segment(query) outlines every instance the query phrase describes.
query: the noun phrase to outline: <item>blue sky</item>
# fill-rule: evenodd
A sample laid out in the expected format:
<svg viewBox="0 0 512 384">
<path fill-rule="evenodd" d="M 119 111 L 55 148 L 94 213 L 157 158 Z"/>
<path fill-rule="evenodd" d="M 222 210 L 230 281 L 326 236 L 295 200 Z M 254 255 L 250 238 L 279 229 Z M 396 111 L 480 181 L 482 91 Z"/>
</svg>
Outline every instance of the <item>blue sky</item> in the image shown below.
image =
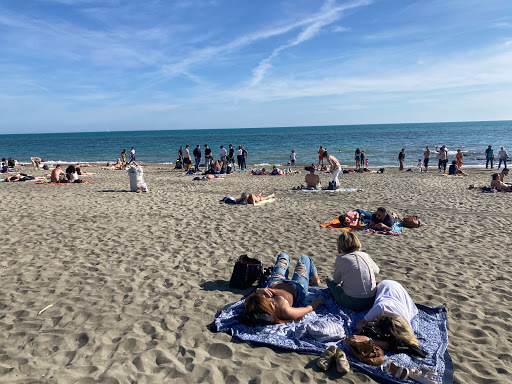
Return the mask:
<svg viewBox="0 0 512 384">
<path fill-rule="evenodd" d="M 26 0 L 20 1 L 0 0 L 0 133 L 257 127 L 512 119 L 512 0 L 359 0 L 347 1 L 285 0 L 175 0 Z"/>
</svg>

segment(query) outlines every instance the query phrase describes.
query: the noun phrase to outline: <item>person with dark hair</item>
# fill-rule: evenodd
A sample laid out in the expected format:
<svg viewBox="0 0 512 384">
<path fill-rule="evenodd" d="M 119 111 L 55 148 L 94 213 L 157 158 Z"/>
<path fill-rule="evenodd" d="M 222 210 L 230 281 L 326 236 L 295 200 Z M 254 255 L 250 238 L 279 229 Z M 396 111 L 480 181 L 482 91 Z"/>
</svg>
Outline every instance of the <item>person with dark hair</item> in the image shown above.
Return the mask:
<svg viewBox="0 0 512 384">
<path fill-rule="evenodd" d="M 235 168 L 234 159 L 234 150 L 232 144 L 229 144 L 228 149 L 229 147 L 228 152 L 227 159 L 228 165 L 232 167 L 233 170 Z"/>
<path fill-rule="evenodd" d="M 399 170 L 402 171 L 403 171 L 404 167 L 405 155 L 405 148 L 402 148 L 398 155 L 399 166 Z"/>
<path fill-rule="evenodd" d="M 431 153 L 431 151 L 427 145 L 425 150 L 423 156 L 424 157 L 423 162 L 425 172 L 429 171 L 428 170 L 428 166 L 429 160 Z"/>
<path fill-rule="evenodd" d="M 395 222 L 394 218 L 391 214 L 387 212 L 385 208 L 379 207 L 375 213 L 371 217 L 369 224 L 369 228 L 371 229 L 383 231 L 391 231 L 393 228 Z"/>
<path fill-rule="evenodd" d="M 311 304 L 304 306 L 300 306 L 303 302 L 308 291 L 309 285 L 316 286 L 320 285 L 320 281 L 318 275 L 317 270 L 312 260 L 307 256 L 302 256 L 297 263 L 291 280 L 288 279 L 290 259 L 286 253 L 281 253 L 277 257 L 271 276 L 263 288 L 259 288 L 245 299 L 244 305 L 245 309 L 243 316 L 249 320 L 253 320 L 264 319 L 266 325 L 282 323 L 299 320 L 308 313 L 312 312 L 320 305 L 325 303 L 322 298 L 315 299 Z"/>
<path fill-rule="evenodd" d="M 201 150 L 200 145 L 197 145 L 195 149 L 193 151 L 194 158 L 195 160 L 194 169 L 195 171 L 199 171 L 199 166 L 201 158 Z"/>
<path fill-rule="evenodd" d="M 56 183 L 63 182 L 67 182 L 67 180 L 64 175 L 65 175 L 61 168 L 61 164 L 57 164 L 55 168 L 51 173 L 51 182 Z M 61 175 L 63 176 L 61 179 Z"/>
<path fill-rule="evenodd" d="M 466 176 L 469 175 L 465 173 L 458 168 L 456 159 L 455 161 L 454 159 L 449 167 L 448 175 L 461 176 Z"/>
<path fill-rule="evenodd" d="M 493 168 L 494 154 L 493 150 L 491 145 L 489 145 L 485 152 L 486 158 L 486 169 L 488 168 L 489 162 L 491 166 L 491 170 Z"/>
<path fill-rule="evenodd" d="M 331 167 L 330 170 L 332 172 L 333 176 L 333 182 L 336 190 L 339 188 L 340 184 L 338 177 L 341 171 L 341 166 L 337 158 L 331 155 L 329 155 L 327 151 L 324 151 L 323 156 L 324 159 L 327 159 Z"/>
<path fill-rule="evenodd" d="M 359 169 L 361 166 L 361 152 L 359 148 L 356 148 L 355 153 L 355 160 L 356 166 L 355 164 L 356 169 Z"/>
<path fill-rule="evenodd" d="M 205 143 L 204 148 L 205 168 L 205 172 L 207 172 L 210 168 L 211 160 L 213 159 L 212 152 L 211 148 L 206 144 Z"/>
<path fill-rule="evenodd" d="M 73 165 L 69 165 L 66 170 L 66 175 L 67 181 L 72 183 L 78 180 L 78 175 L 76 169 Z"/>
<path fill-rule="evenodd" d="M 498 173 L 494 173 L 492 176 L 491 187 L 499 191 L 512 191 L 512 186 L 510 185 L 508 185 L 501 181 Z"/>
<path fill-rule="evenodd" d="M 129 163 L 135 162 L 136 160 L 135 155 L 135 151 L 134 147 L 131 147 L 130 154 L 129 152 L 130 159 Z"/>
<path fill-rule="evenodd" d="M 6 158 L 2 158 L 1 169 L 1 173 L 7 173 L 8 171 L 8 167 L 9 169 L 8 163 Z"/>
</svg>

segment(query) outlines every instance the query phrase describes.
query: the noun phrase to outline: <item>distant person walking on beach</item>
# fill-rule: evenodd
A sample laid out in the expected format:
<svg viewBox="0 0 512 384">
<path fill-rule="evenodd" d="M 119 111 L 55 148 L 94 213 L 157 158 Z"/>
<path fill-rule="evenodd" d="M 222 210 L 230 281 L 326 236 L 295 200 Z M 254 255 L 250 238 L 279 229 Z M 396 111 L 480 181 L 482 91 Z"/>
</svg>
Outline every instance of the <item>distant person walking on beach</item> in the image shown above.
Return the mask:
<svg viewBox="0 0 512 384">
<path fill-rule="evenodd" d="M 489 162 L 491 165 L 491 169 L 493 168 L 493 164 L 494 156 L 493 150 L 491 145 L 489 145 L 485 152 L 486 158 L 486 169 L 488 168 Z"/>
<path fill-rule="evenodd" d="M 403 171 L 404 167 L 403 166 L 405 158 L 405 148 L 402 148 L 398 155 L 398 160 L 400 165 L 399 168 L 400 171 Z"/>
<path fill-rule="evenodd" d="M 291 166 L 295 165 L 296 158 L 296 154 L 294 150 L 292 150 L 290 156 L 290 164 Z"/>
<path fill-rule="evenodd" d="M 424 160 L 423 158 L 424 171 L 427 172 L 428 170 L 428 166 L 429 160 L 431 153 L 431 152 L 428 146 L 427 146 L 425 151 L 424 152 Z"/>
<path fill-rule="evenodd" d="M 361 152 L 359 148 L 358 147 L 355 151 L 355 163 L 356 169 L 359 169 L 361 166 Z"/>
<path fill-rule="evenodd" d="M 338 189 L 340 184 L 339 181 L 338 177 L 341 171 L 341 167 L 339 162 L 338 159 L 331 155 L 329 155 L 327 151 L 324 151 L 323 156 L 323 158 L 327 160 L 329 163 L 331 167 L 331 171 L 333 175 L 333 182 L 335 186 L 336 189 Z"/>
<path fill-rule="evenodd" d="M 237 163 L 240 170 L 242 169 L 242 155 L 243 151 L 241 146 L 238 146 L 237 149 Z"/>
<path fill-rule="evenodd" d="M 211 161 L 213 158 L 211 148 L 210 149 L 206 143 L 204 146 L 205 147 L 204 151 L 205 163 L 205 172 L 209 170 Z"/>
<path fill-rule="evenodd" d="M 320 168 L 320 162 L 323 167 L 324 163 L 324 159 L 323 155 L 326 150 L 321 145 L 318 151 L 319 157 L 318 167 L 319 166 Z"/>
<path fill-rule="evenodd" d="M 186 145 L 184 150 L 182 151 L 183 159 L 183 163 L 185 168 L 185 172 L 186 172 L 190 171 L 191 165 L 191 161 L 189 151 L 189 145 Z"/>
<path fill-rule="evenodd" d="M 220 155 L 220 160 L 222 163 L 226 162 L 227 156 L 227 151 L 222 144 L 220 147 L 219 157 Z"/>
<path fill-rule="evenodd" d="M 460 149 L 457 149 L 456 158 L 456 166 L 458 170 L 462 170 L 461 169 L 463 162 L 463 158 L 464 156 Z"/>
<path fill-rule="evenodd" d="M 508 156 L 509 158 L 507 151 L 503 148 L 505 147 L 501 147 L 501 149 L 498 153 L 499 161 L 498 169 L 500 169 L 502 162 L 504 163 L 504 168 L 507 168 L 507 162 Z"/>
<path fill-rule="evenodd" d="M 135 162 L 136 160 L 135 155 L 135 151 L 134 147 L 131 147 L 130 154 L 130 163 Z"/>
<path fill-rule="evenodd" d="M 445 145 L 438 149 L 436 146 L 436 151 L 438 150 L 439 160 L 438 169 L 439 167 L 439 172 L 443 172 L 444 173 L 446 172 L 446 168 L 448 161 L 448 157 L 447 159 L 448 153 L 448 151 Z"/>
<path fill-rule="evenodd" d="M 243 169 L 247 168 L 246 163 L 246 159 L 248 155 L 248 152 L 243 148 L 245 147 L 241 146 L 242 152 L 242 169 Z"/>
<path fill-rule="evenodd" d="M 197 145 L 193 152 L 195 162 L 194 165 L 194 169 L 195 171 L 199 171 L 199 166 L 201 158 L 201 152 L 200 145 Z"/>
<path fill-rule="evenodd" d="M 127 163 L 126 162 L 126 149 L 123 149 L 122 154 L 121 152 L 121 156 L 123 164 Z"/>
<path fill-rule="evenodd" d="M 229 147 L 227 158 L 228 164 L 231 165 L 232 169 L 236 168 L 235 167 L 234 158 L 234 150 L 232 144 L 229 144 L 228 149 Z"/>
</svg>

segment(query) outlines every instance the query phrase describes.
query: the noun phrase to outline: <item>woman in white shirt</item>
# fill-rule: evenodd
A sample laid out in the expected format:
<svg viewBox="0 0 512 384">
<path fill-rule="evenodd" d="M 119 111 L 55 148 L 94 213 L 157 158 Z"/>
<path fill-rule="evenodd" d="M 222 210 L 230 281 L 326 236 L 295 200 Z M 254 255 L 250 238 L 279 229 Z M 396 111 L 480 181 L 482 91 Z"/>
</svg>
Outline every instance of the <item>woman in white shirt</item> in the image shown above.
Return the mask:
<svg viewBox="0 0 512 384">
<path fill-rule="evenodd" d="M 508 156 L 509 158 L 507 151 L 503 148 L 505 147 L 501 147 L 501 149 L 498 153 L 499 161 L 498 169 L 500 169 L 502 162 L 504 163 L 504 168 L 507 168 L 507 162 Z"/>
<path fill-rule="evenodd" d="M 375 275 L 379 273 L 379 268 L 376 264 L 365 252 L 360 252 L 361 244 L 356 235 L 352 232 L 342 232 L 338 238 L 337 245 L 339 254 L 336 259 L 332 279 L 327 278 L 326 283 L 338 304 L 354 311 L 361 311 L 373 307 L 377 286 Z"/>
</svg>

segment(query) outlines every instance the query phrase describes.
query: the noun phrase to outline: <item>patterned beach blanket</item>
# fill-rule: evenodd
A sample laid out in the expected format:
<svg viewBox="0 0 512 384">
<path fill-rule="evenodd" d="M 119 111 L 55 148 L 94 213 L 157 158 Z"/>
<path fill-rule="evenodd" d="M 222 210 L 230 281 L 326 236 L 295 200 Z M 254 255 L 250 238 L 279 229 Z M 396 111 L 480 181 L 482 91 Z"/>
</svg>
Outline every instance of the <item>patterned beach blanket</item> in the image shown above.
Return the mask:
<svg viewBox="0 0 512 384">
<path fill-rule="evenodd" d="M 317 310 L 306 315 L 302 320 L 278 325 L 250 327 L 241 324 L 238 319 L 238 315 L 242 312 L 245 298 L 235 303 L 227 305 L 216 314 L 214 325 L 215 331 L 228 333 L 241 340 L 253 344 L 297 352 L 319 355 L 330 345 L 335 345 L 344 350 L 351 365 L 380 383 L 416 383 L 411 380 L 400 380 L 384 372 L 380 368 L 367 365 L 352 357 L 347 346 L 342 339 L 328 341 L 321 337 L 316 337 L 314 333 L 304 331 L 310 325 L 318 329 L 323 321 L 327 328 L 332 328 L 332 324 L 336 323 L 344 329 L 344 334 L 349 335 L 356 334 L 355 326 L 367 312 L 355 312 L 337 305 L 328 288 L 316 287 L 310 287 L 305 304 L 312 302 L 316 297 L 322 297 L 326 304 L 317 308 Z M 406 354 L 386 351 L 386 357 L 398 365 L 410 368 L 417 368 L 425 366 L 438 373 L 438 383 L 453 384 L 453 366 L 448 351 L 447 314 L 444 306 L 434 308 L 421 305 L 417 305 L 420 313 L 413 319 L 412 327 L 422 346 L 428 353 L 427 357 L 423 359 L 413 358 Z"/>
</svg>

